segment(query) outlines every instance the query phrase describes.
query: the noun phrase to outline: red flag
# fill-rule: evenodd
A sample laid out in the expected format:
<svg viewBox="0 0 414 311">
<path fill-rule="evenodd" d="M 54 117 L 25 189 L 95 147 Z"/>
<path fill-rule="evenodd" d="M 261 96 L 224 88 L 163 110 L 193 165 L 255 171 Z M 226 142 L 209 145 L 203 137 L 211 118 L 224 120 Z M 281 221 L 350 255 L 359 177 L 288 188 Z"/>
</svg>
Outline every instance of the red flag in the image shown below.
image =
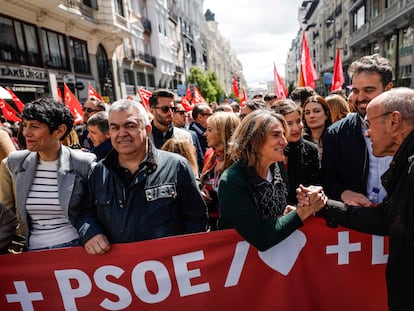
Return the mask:
<svg viewBox="0 0 414 311">
<path fill-rule="evenodd" d="M 236 75 L 234 75 L 233 82 L 233 91 L 234 93 L 236 98 L 239 98 L 239 90 L 238 83 Z"/>
<path fill-rule="evenodd" d="M 186 111 L 191 111 L 193 108 L 189 101 L 185 98 L 183 97 L 181 101 L 181 103 L 183 107 L 185 110 Z"/>
<path fill-rule="evenodd" d="M 193 104 L 197 104 L 206 103 L 206 101 L 205 100 L 196 86 L 194 86 L 194 94 L 193 101 L 192 99 Z"/>
<path fill-rule="evenodd" d="M 315 88 L 315 81 L 318 77 L 311 58 L 306 38 L 305 33 L 303 31 L 302 48 L 301 46 L 300 62 L 299 79 L 298 86 L 308 86 L 312 88 Z"/>
<path fill-rule="evenodd" d="M 139 97 L 141 98 L 142 103 L 144 107 L 148 107 L 150 106 L 149 102 L 149 98 L 150 98 L 152 94 L 153 93 L 149 91 L 141 88 L 137 88 Z"/>
<path fill-rule="evenodd" d="M 93 97 L 98 99 L 99 101 L 104 102 L 100 94 L 93 88 L 89 82 L 88 83 L 88 98 Z"/>
<path fill-rule="evenodd" d="M 9 87 L 6 87 L 6 89 L 10 94 L 14 103 L 17 108 L 20 114 L 21 113 L 22 113 L 24 108 L 24 104 L 23 103 L 14 93 Z"/>
<path fill-rule="evenodd" d="M 192 98 L 192 94 L 190 84 L 188 84 L 187 87 L 185 98 L 188 102 L 190 102 Z"/>
<path fill-rule="evenodd" d="M 242 96 L 240 102 L 240 106 L 243 107 L 247 100 L 247 97 L 245 88 L 243 86 L 242 91 Z"/>
<path fill-rule="evenodd" d="M 56 85 L 57 91 L 57 101 L 61 102 L 62 103 L 63 103 L 62 94 L 60 88 L 59 89 L 58 85 Z"/>
<path fill-rule="evenodd" d="M 0 98 L 0 108 L 5 119 L 12 122 L 17 122 L 22 120 L 16 115 L 16 112 L 4 99 Z"/>
<path fill-rule="evenodd" d="M 279 99 L 285 99 L 287 95 L 288 92 L 285 84 L 283 80 L 279 75 L 276 68 L 276 66 L 274 63 L 274 91 L 278 98 Z"/>
<path fill-rule="evenodd" d="M 77 124 L 81 123 L 83 119 L 82 117 L 83 113 L 82 110 L 82 106 L 78 100 L 71 91 L 68 86 L 64 82 L 64 92 L 65 104 L 70 110 L 75 120 L 74 124 Z"/>
<path fill-rule="evenodd" d="M 339 49 L 338 47 L 335 59 L 334 69 L 332 79 L 331 92 L 341 89 L 345 81 L 343 71 L 341 59 L 340 47 Z"/>
</svg>

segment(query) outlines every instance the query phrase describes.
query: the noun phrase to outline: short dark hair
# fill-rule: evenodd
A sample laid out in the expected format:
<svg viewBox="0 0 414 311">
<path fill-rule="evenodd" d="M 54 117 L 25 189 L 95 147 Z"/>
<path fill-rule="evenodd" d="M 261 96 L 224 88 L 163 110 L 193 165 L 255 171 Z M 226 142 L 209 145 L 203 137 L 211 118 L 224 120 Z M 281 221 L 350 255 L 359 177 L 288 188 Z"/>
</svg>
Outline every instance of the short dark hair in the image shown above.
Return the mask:
<svg viewBox="0 0 414 311">
<path fill-rule="evenodd" d="M 168 90 L 164 89 L 159 89 L 155 91 L 154 91 L 150 97 L 149 100 L 150 107 L 156 107 L 158 103 L 158 98 L 161 97 L 165 97 L 170 98 L 174 100 L 175 96 L 176 95 L 172 92 Z"/>
<path fill-rule="evenodd" d="M 207 109 L 212 109 L 206 104 L 196 104 L 198 105 L 194 105 L 192 112 L 192 117 L 195 121 L 197 119 L 198 115 L 203 114 L 204 114 Z"/>
<path fill-rule="evenodd" d="M 103 134 L 107 134 L 109 130 L 108 115 L 109 114 L 105 111 L 101 111 L 96 113 L 89 118 L 87 122 L 87 126 L 97 126 L 97 127 L 101 133 L 102 132 Z"/>
<path fill-rule="evenodd" d="M 307 99 L 308 97 L 312 96 L 317 95 L 315 91 L 315 90 L 310 87 L 297 87 L 291 92 L 290 97 L 290 98 L 298 104 L 303 105 Z"/>
<path fill-rule="evenodd" d="M 244 105 L 253 111 L 259 109 L 264 109 L 266 106 L 264 101 L 260 99 L 254 99 L 247 101 Z"/>
<path fill-rule="evenodd" d="M 274 99 L 278 99 L 278 96 L 274 93 L 269 93 L 265 94 L 265 95 L 263 99 L 265 101 L 269 101 Z"/>
<path fill-rule="evenodd" d="M 367 72 L 378 73 L 381 77 L 381 81 L 384 88 L 392 81 L 392 77 L 393 73 L 392 70 L 392 66 L 389 60 L 383 57 L 379 54 L 370 55 L 364 56 L 357 60 L 352 63 L 347 71 L 352 80 L 354 75 L 363 72 Z"/>
<path fill-rule="evenodd" d="M 107 104 L 101 101 L 97 98 L 93 96 L 90 97 L 86 100 L 88 101 L 92 101 L 96 106 L 98 110 L 102 111 L 106 111 L 107 109 Z"/>
<path fill-rule="evenodd" d="M 73 126 L 74 120 L 72 114 L 68 108 L 62 103 L 58 102 L 51 98 L 40 98 L 25 105 L 22 116 L 22 119 L 27 120 L 35 120 L 44 123 L 48 126 L 50 133 L 53 133 L 62 124 L 66 125 L 67 129 L 65 133 L 61 138 L 62 141 L 70 132 Z"/>
</svg>

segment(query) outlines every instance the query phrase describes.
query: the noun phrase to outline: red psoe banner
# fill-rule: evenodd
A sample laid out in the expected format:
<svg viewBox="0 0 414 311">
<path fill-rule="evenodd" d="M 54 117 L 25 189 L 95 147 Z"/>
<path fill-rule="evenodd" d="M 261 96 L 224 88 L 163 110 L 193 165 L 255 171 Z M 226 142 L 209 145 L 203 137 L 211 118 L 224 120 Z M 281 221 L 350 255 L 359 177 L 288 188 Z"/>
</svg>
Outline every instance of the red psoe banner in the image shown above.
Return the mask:
<svg viewBox="0 0 414 311">
<path fill-rule="evenodd" d="M 274 308 L 280 310 L 344 310 L 386 311 L 387 307 L 384 270 L 387 257 L 387 240 L 381 237 L 364 234 L 342 228 L 333 229 L 326 227 L 322 219 L 314 218 L 307 221 L 305 226 L 277 245 L 265 252 L 259 252 L 245 241 L 233 230 L 219 231 L 126 244 L 114 245 L 109 253 L 103 256 L 88 256 L 81 247 L 21 254 L 0 256 L 0 310 L 177 310 L 268 310 Z"/>
</svg>

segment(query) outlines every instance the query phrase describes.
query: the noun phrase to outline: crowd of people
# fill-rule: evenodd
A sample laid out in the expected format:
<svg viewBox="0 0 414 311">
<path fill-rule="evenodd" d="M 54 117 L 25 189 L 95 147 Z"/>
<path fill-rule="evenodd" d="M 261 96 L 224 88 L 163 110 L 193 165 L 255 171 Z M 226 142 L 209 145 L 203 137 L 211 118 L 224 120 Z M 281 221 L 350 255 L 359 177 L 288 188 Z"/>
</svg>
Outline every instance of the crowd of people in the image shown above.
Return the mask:
<svg viewBox="0 0 414 311">
<path fill-rule="evenodd" d="M 110 252 L 111 244 L 139 241 L 184 234 L 234 228 L 252 245 L 263 251 L 279 243 L 315 215 L 326 219 L 328 226 L 340 225 L 367 233 L 389 236 L 390 245 L 386 276 L 390 311 L 414 309 L 414 303 L 410 295 L 414 273 L 414 195 L 410 191 L 414 186 L 414 90 L 407 88 L 393 88 L 391 62 L 377 54 L 362 57 L 351 64 L 349 71 L 352 82 L 348 96 L 343 91 L 323 97 L 308 87 L 297 87 L 286 100 L 273 93 L 255 96 L 242 105 L 209 103 L 195 105 L 189 112 L 173 92 L 163 89 L 153 91 L 148 107 L 129 99 L 122 99 L 108 105 L 90 97 L 83 105 L 83 123 L 74 127 L 70 109 L 47 97 L 25 104 L 17 134 L 0 129 L 0 247 L 7 253 L 13 237 L 19 234 L 23 236 L 23 250 L 31 251 L 82 245 L 88 254 L 103 254 Z"/>
</svg>

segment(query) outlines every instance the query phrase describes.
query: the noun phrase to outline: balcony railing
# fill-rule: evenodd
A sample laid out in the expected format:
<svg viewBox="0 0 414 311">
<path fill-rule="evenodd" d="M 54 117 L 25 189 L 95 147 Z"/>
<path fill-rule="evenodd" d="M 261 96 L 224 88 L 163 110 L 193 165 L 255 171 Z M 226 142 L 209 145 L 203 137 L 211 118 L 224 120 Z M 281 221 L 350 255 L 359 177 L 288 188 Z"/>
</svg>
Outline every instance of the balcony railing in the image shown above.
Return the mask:
<svg viewBox="0 0 414 311">
<path fill-rule="evenodd" d="M 148 63 L 154 65 L 152 66 L 156 67 L 156 58 L 150 54 L 148 53 L 139 53 L 139 58 L 144 61 Z"/>
</svg>

